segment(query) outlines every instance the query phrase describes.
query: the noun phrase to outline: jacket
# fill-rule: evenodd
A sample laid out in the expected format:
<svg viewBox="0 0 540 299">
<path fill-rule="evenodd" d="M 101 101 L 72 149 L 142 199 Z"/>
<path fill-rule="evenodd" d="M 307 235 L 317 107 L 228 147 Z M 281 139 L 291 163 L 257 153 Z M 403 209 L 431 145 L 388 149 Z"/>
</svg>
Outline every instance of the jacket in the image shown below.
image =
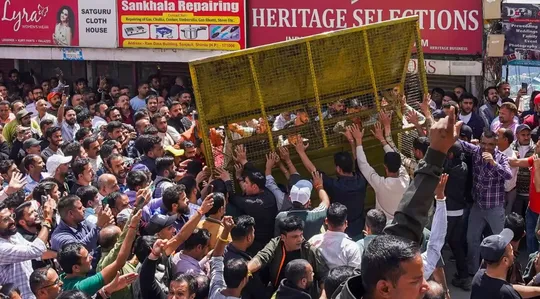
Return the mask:
<svg viewBox="0 0 540 299">
<path fill-rule="evenodd" d="M 248 282 L 242 291 L 242 299 L 255 299 L 266 298 L 263 296 L 262 298 L 261 296 L 264 292 L 266 288 L 258 275 L 258 273 L 254 273 L 252 278 Z M 229 260 L 234 259 L 241 259 L 248 262 L 253 258 L 249 254 L 236 248 L 232 243 L 229 243 L 225 249 L 224 258 L 225 265 Z"/>
<path fill-rule="evenodd" d="M 516 184 L 517 194 L 525 194 L 528 196 L 529 192 L 530 182 L 530 177 L 531 173 L 528 167 L 519 167 L 517 175 L 517 180 Z M 534 155 L 536 147 L 535 143 L 531 140 L 529 145 L 530 149 L 525 153 L 524 157 L 519 157 L 520 159 L 524 159 Z M 519 153 L 519 143 L 517 140 L 512 143 L 511 148 L 515 151 Z"/>
<path fill-rule="evenodd" d="M 295 298 L 302 299 L 300 298 L 307 299 L 311 299 L 312 297 L 307 293 L 297 288 L 290 282 L 286 279 L 283 279 L 280 283 L 280 285 L 278 289 L 274 294 L 271 299 L 297 299 Z"/>
<path fill-rule="evenodd" d="M 473 111 L 470 119 L 468 123 L 467 124 L 472 130 L 474 139 L 480 139 L 482 134 L 483 134 L 485 128 L 486 128 L 484 120 L 475 112 Z"/>
<path fill-rule="evenodd" d="M 451 160 L 447 159 L 444 172 L 449 174 L 447 184 L 445 190 L 446 202 L 448 211 L 454 211 L 464 209 L 466 206 L 465 193 L 465 189 L 462 187 L 465 186 L 468 174 L 468 169 L 467 164 L 460 159 L 456 158 Z"/>
<path fill-rule="evenodd" d="M 429 210 L 433 205 L 433 195 L 442 172 L 446 154 L 433 150 L 429 148 L 423 161 L 421 162 L 413 180 L 407 189 L 394 216 L 394 221 L 383 230 L 385 234 L 400 236 L 421 244 L 423 228 L 427 223 Z M 350 278 L 338 288 L 331 298 L 347 299 L 362 298 L 366 292 L 363 287 L 361 274 Z"/>
<path fill-rule="evenodd" d="M 239 211 L 240 215 L 248 215 L 253 217 L 256 219 L 255 230 L 255 240 L 251 247 L 248 249 L 248 253 L 254 255 L 268 243 L 274 235 L 274 225 L 277 212 L 277 205 L 276 200 L 271 191 L 266 188 L 260 194 L 248 196 L 246 195 L 241 196 L 234 194 L 234 188 L 231 180 L 226 182 L 227 190 L 230 194 L 228 206 L 234 206 Z"/>
<path fill-rule="evenodd" d="M 273 288 L 276 289 L 279 284 L 278 280 L 281 272 L 285 270 L 286 265 L 283 264 L 286 258 L 286 253 L 284 245 L 280 237 L 277 237 L 270 240 L 270 242 L 252 259 L 256 259 L 260 262 L 261 268 L 268 266 L 270 274 L 270 278 Z M 319 252 L 315 247 L 311 246 L 308 242 L 304 240 L 300 248 L 301 258 L 307 260 L 312 265 L 314 274 L 314 282 L 309 293 L 314 298 L 319 298 L 320 295 L 319 284 L 323 282 L 329 270 L 323 256 Z"/>
</svg>

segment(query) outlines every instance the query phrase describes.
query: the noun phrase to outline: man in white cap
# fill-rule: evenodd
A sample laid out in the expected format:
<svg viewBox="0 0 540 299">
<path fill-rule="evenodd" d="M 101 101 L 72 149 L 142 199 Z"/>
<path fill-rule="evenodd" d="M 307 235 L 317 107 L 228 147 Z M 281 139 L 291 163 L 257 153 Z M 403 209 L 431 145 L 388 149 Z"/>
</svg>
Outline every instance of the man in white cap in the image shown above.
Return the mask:
<svg viewBox="0 0 540 299">
<path fill-rule="evenodd" d="M 313 184 L 307 180 L 300 180 L 292 186 L 289 196 L 293 206 L 290 211 L 281 212 L 276 216 L 275 229 L 275 236 L 280 236 L 279 223 L 289 215 L 294 215 L 303 220 L 305 224 L 303 234 L 305 239 L 308 240 L 315 235 L 320 234 L 322 226 L 326 217 L 328 207 L 330 206 L 329 198 L 323 188 L 322 176 L 317 171 L 311 175 L 313 175 Z M 309 210 L 311 202 L 310 199 L 312 190 L 314 185 L 316 190 L 321 195 L 327 195 L 325 196 L 319 196 L 321 201 L 318 207 L 312 210 Z"/>
<path fill-rule="evenodd" d="M 69 189 L 65 181 L 65 179 L 69 169 L 69 164 L 72 160 L 72 156 L 65 156 L 54 154 L 47 159 L 46 166 L 48 174 L 52 177 L 57 181 L 59 187 L 59 191 L 60 191 L 62 195 L 64 191 L 69 193 Z"/>
</svg>

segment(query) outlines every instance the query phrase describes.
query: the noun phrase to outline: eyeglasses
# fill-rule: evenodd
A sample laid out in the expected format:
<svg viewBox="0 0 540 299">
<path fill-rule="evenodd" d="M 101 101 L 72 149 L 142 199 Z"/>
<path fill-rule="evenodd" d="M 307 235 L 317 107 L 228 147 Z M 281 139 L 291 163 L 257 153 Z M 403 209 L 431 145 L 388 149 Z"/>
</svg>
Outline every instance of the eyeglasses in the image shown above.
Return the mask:
<svg viewBox="0 0 540 299">
<path fill-rule="evenodd" d="M 39 289 L 41 289 L 50 288 L 48 287 L 56 286 L 60 285 L 61 282 L 59 278 L 57 278 L 54 283 L 47 286 L 44 286 Z"/>
</svg>

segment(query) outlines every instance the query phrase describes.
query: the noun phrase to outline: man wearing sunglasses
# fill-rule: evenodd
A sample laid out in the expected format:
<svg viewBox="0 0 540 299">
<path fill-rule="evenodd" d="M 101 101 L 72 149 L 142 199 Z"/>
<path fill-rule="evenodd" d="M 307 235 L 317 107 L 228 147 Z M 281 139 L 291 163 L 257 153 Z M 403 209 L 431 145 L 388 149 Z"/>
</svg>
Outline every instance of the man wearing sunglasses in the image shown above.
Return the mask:
<svg viewBox="0 0 540 299">
<path fill-rule="evenodd" d="M 53 211 L 56 206 L 55 200 L 49 199 L 43 206 L 43 219 L 41 222 L 41 228 L 36 239 L 32 242 L 26 241 L 17 231 L 14 214 L 7 207 L 4 202 L 0 203 L 0 284 L 12 283 L 21 290 L 22 298 L 27 298 L 34 299 L 35 297 L 30 288 L 29 282 L 29 278 L 32 272 L 32 259 L 47 259 L 56 258 L 56 253 L 47 250 L 47 243 L 53 221 Z"/>
</svg>

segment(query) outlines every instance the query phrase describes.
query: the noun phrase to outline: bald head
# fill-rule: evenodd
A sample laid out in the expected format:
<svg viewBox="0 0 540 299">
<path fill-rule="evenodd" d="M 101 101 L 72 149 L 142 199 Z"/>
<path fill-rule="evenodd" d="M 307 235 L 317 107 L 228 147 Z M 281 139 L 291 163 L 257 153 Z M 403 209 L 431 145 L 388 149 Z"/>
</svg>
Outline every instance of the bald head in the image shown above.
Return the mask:
<svg viewBox="0 0 540 299">
<path fill-rule="evenodd" d="M 102 196 L 106 196 L 113 192 L 119 191 L 119 187 L 115 176 L 111 174 L 102 174 L 98 179 L 98 188 L 99 192 Z"/>
<path fill-rule="evenodd" d="M 117 240 L 121 233 L 121 229 L 118 226 L 114 225 L 109 225 L 101 230 L 99 234 L 99 243 L 103 249 L 111 249 L 115 244 Z"/>
</svg>

